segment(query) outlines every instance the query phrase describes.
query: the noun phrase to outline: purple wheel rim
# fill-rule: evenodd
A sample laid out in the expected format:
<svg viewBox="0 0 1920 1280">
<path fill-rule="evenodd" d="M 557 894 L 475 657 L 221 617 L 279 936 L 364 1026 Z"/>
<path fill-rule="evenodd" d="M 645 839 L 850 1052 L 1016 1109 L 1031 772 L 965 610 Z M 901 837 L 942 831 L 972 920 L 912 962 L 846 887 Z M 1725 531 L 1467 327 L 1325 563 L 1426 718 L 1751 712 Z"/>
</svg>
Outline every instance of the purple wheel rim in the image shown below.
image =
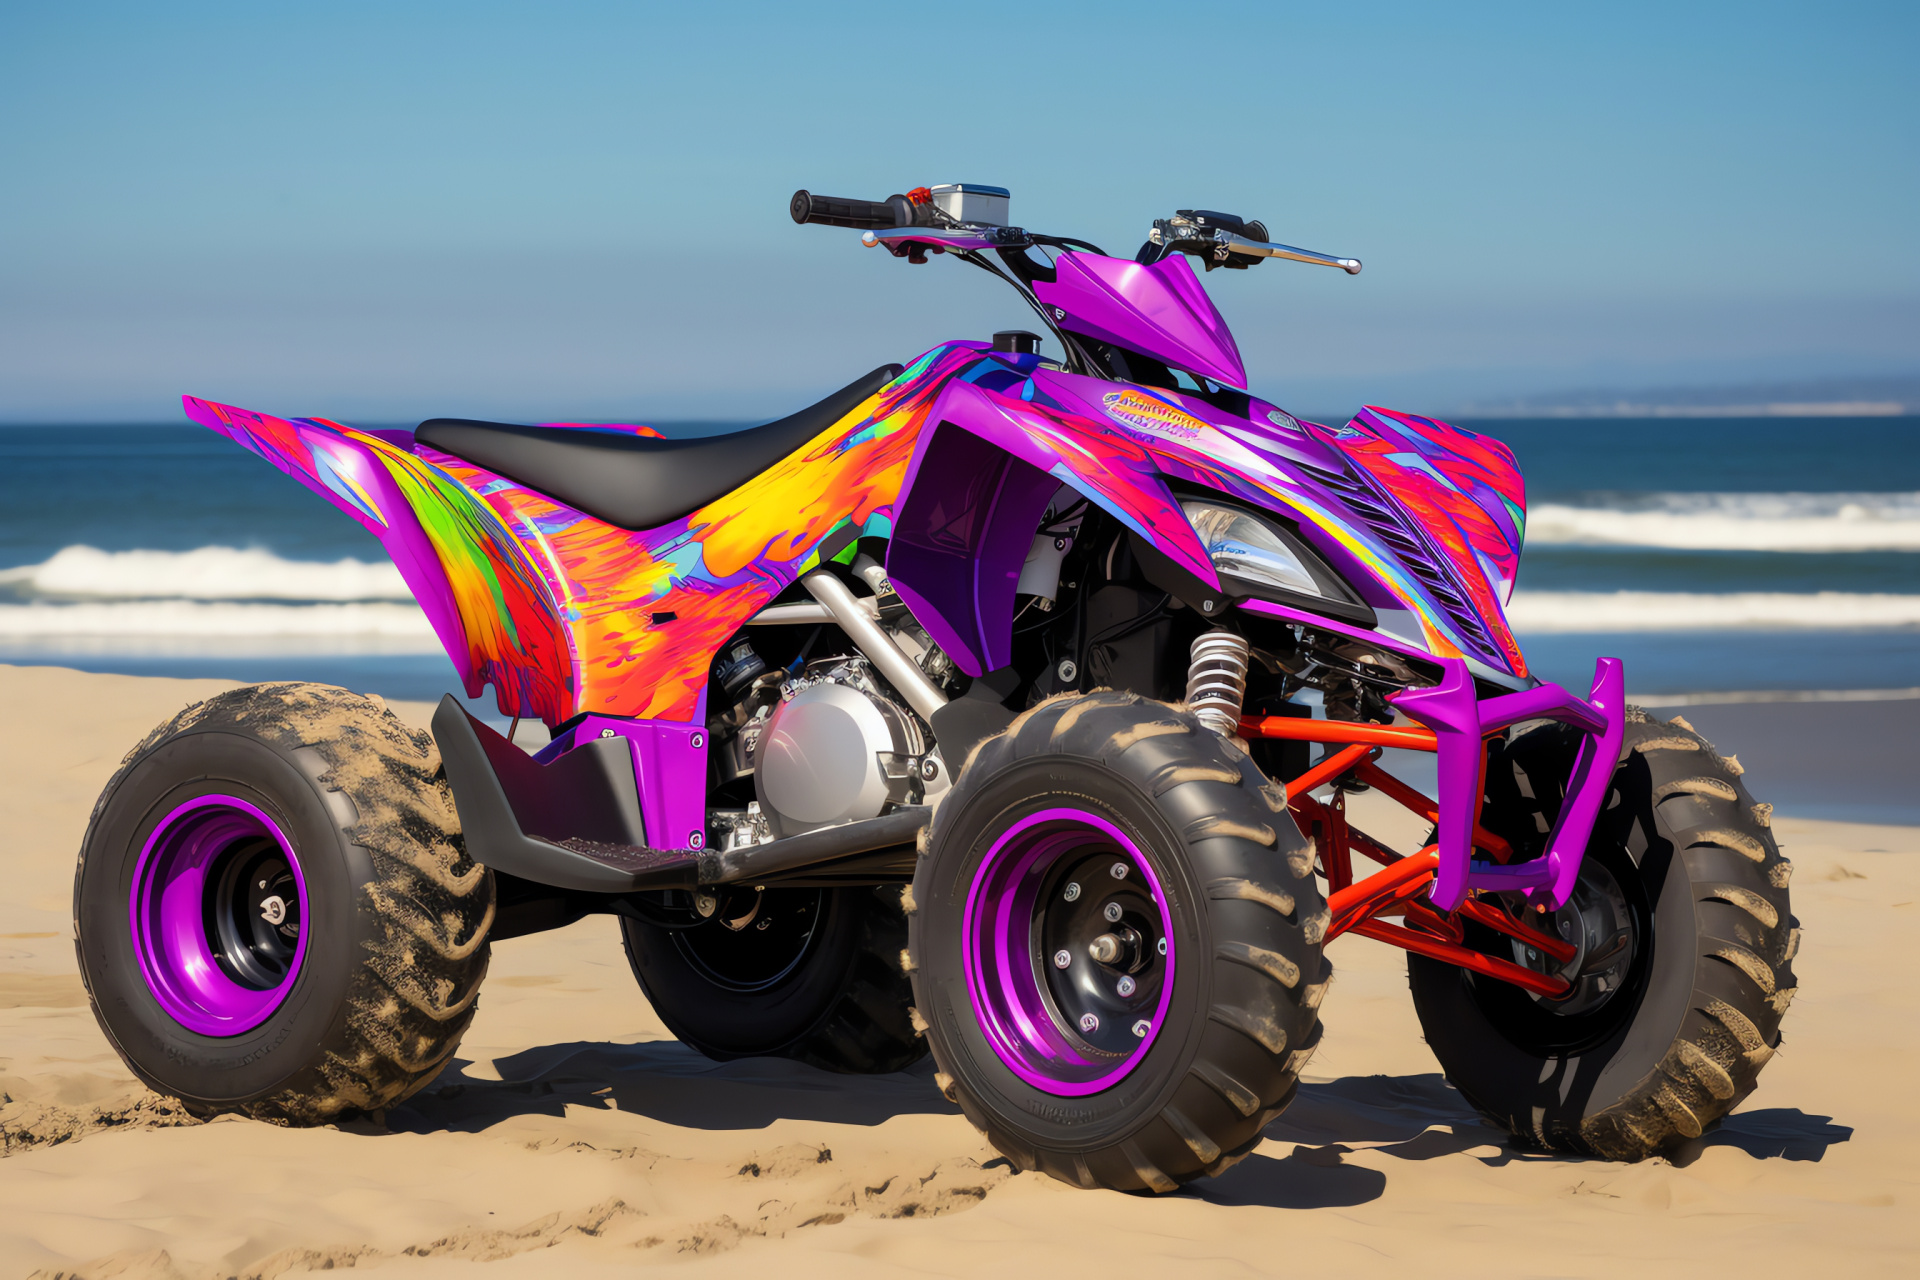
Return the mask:
<svg viewBox="0 0 1920 1280">
<path fill-rule="evenodd" d="M 208 1037 L 230 1037 L 258 1027 L 282 1004 L 300 974 L 307 944 L 308 895 L 298 858 L 280 826 L 258 807 L 230 795 L 207 795 L 190 800 L 169 811 L 147 838 L 135 868 L 130 897 L 130 924 L 136 959 L 149 991 L 168 1016 L 188 1030 Z M 243 927 L 253 923 L 232 917 L 236 901 L 266 912 L 260 917 L 267 923 L 259 955 L 247 953 Z M 238 870 L 268 867 L 274 883 L 261 882 L 257 897 L 232 898 L 235 890 L 247 894 L 252 884 L 234 884 Z M 290 915 L 297 937 L 288 941 L 290 959 L 272 945 Z M 294 903 L 273 890 L 290 877 Z M 277 901 L 280 920 L 271 920 Z"/>
<path fill-rule="evenodd" d="M 1029 1087 L 1057 1096 L 1087 1096 L 1114 1086 L 1135 1069 L 1156 1041 L 1171 1003 L 1176 958 L 1170 919 L 1161 885 L 1133 840 L 1108 819 L 1081 809 L 1059 808 L 1037 812 L 1016 823 L 996 839 L 974 875 L 963 918 L 964 971 L 979 1025 L 1000 1061 Z M 1117 995 L 1100 1007 L 1127 1010 L 1121 1031 L 1131 1042 L 1124 1051 L 1114 1049 L 1115 1031 L 1095 1013 L 1095 1026 L 1084 1033 L 1075 1022 L 1077 991 L 1066 983 L 1074 977 L 1081 987 L 1131 976 L 1109 968 L 1086 973 L 1087 965 L 1071 945 L 1053 950 L 1061 924 L 1048 916 L 1085 897 L 1093 911 L 1113 902 L 1122 885 L 1132 908 L 1125 914 L 1146 948 L 1131 1007 Z M 1091 866 L 1104 878 L 1068 880 L 1073 868 Z M 1126 866 L 1125 879 L 1110 876 L 1112 867 Z"/>
</svg>

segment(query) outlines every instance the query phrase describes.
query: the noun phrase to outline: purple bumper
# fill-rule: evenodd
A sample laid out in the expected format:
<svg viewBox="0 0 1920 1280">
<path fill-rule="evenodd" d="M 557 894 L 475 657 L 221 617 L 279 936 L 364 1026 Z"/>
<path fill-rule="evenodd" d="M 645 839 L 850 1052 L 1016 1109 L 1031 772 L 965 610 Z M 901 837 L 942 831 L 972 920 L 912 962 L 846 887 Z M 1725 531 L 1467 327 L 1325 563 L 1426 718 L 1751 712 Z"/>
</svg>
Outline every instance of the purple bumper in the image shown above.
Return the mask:
<svg viewBox="0 0 1920 1280">
<path fill-rule="evenodd" d="M 1430 896 L 1438 910 L 1457 910 L 1470 890 L 1528 890 L 1530 899 L 1555 911 L 1566 904 L 1575 884 L 1596 817 L 1609 790 L 1624 734 L 1624 691 L 1622 663 L 1612 658 L 1599 658 L 1590 695 L 1584 700 L 1553 683 L 1480 701 L 1464 660 L 1445 661 L 1446 675 L 1438 686 L 1406 691 L 1391 698 L 1394 707 L 1435 731 L 1438 741 L 1437 789 L 1439 864 Z M 1585 734 L 1565 790 L 1566 797 L 1542 856 L 1523 863 L 1496 865 L 1473 862 L 1472 833 L 1481 793 L 1485 735 L 1539 717 L 1559 721 Z"/>
</svg>

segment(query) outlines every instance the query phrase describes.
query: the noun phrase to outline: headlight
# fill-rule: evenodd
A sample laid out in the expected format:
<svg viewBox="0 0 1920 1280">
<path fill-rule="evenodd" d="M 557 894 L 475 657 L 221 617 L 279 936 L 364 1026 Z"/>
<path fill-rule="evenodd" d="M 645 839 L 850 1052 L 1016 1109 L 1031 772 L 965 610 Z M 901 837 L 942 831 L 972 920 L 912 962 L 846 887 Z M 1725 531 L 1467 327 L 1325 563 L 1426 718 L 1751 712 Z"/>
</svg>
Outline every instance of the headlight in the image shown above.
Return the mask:
<svg viewBox="0 0 1920 1280">
<path fill-rule="evenodd" d="M 1183 510 L 1209 556 L 1216 572 L 1237 582 L 1254 595 L 1266 589 L 1344 602 L 1344 594 L 1332 594 L 1305 562 L 1304 553 L 1291 545 L 1280 533 L 1247 512 L 1202 501 L 1182 502 Z"/>
</svg>

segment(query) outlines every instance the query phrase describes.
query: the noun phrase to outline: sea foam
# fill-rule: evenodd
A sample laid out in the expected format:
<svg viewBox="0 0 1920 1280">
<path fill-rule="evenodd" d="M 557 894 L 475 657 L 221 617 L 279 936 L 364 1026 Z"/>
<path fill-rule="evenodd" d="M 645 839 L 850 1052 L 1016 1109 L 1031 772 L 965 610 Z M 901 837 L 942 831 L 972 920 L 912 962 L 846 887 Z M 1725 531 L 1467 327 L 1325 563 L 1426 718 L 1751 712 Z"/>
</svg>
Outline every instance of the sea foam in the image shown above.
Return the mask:
<svg viewBox="0 0 1920 1280">
<path fill-rule="evenodd" d="M 208 546 L 186 551 L 135 550 L 111 552 L 84 545 L 67 546 L 42 563 L 0 570 L 0 583 L 45 596 L 134 599 L 361 601 L 412 601 L 412 596 L 392 563 L 370 563 L 350 558 L 329 562 L 287 560 L 263 549 Z"/>
<path fill-rule="evenodd" d="M 1812 593 L 1677 593 L 1634 591 L 1598 592 L 1522 591 L 1517 592 L 1506 613 L 1515 631 L 1522 634 L 1607 632 L 1612 633 L 1700 630 L 1846 629 L 1920 627 L 1920 595 L 1824 592 Z"/>
<path fill-rule="evenodd" d="M 1610 505 L 1541 504 L 1529 510 L 1526 534 L 1527 545 L 1615 545 L 1700 550 L 1800 552 L 1844 552 L 1883 550 L 1920 551 L 1920 493 L 1659 493 L 1622 499 Z"/>
<path fill-rule="evenodd" d="M 175 600 L 69 603 L 34 602 L 0 606 L 0 639 L 31 640 L 84 636 L 206 637 L 219 639 L 360 638 L 419 643 L 396 650 L 392 644 L 382 644 L 382 650 L 432 652 L 438 647 L 429 620 L 415 605 L 373 602 L 299 605 Z"/>
</svg>

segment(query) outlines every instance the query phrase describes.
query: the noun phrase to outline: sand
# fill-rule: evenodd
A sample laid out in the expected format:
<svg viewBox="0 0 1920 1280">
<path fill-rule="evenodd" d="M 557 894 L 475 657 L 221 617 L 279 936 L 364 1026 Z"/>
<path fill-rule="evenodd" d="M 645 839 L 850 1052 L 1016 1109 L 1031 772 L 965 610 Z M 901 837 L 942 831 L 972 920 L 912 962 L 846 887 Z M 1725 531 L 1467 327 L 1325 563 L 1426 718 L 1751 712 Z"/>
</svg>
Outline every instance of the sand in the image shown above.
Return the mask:
<svg viewBox="0 0 1920 1280">
<path fill-rule="evenodd" d="M 1434 1275 L 1880 1275 L 1920 1271 L 1920 1098 L 1911 1082 L 1920 1036 L 1920 829 L 1778 818 L 1805 938 L 1785 1046 L 1744 1108 L 1676 1158 L 1625 1166 L 1510 1150 L 1445 1084 L 1418 1033 L 1398 952 L 1354 936 L 1334 942 L 1326 1038 L 1294 1106 L 1271 1126 L 1258 1153 L 1224 1176 L 1162 1199 L 1078 1190 L 1007 1168 L 934 1088 L 930 1066 L 887 1077 L 841 1077 L 771 1059 L 715 1065 L 672 1041 L 639 994 L 608 918 L 497 945 L 478 1016 L 453 1067 L 380 1125 L 293 1131 L 233 1118 L 200 1125 L 137 1086 L 96 1028 L 76 976 L 69 929 L 72 860 L 95 796 L 126 750 L 160 719 L 223 685 L 0 666 L 0 868 L 0 1135 L 0 1276 L 163 1277 L 266 1276 L 352 1266 L 395 1277 L 599 1276 L 664 1265 L 699 1275 L 973 1275 L 1014 1264 L 1035 1275 L 1429 1274 Z M 395 704 L 402 716 L 424 725 L 427 706 Z"/>
</svg>

